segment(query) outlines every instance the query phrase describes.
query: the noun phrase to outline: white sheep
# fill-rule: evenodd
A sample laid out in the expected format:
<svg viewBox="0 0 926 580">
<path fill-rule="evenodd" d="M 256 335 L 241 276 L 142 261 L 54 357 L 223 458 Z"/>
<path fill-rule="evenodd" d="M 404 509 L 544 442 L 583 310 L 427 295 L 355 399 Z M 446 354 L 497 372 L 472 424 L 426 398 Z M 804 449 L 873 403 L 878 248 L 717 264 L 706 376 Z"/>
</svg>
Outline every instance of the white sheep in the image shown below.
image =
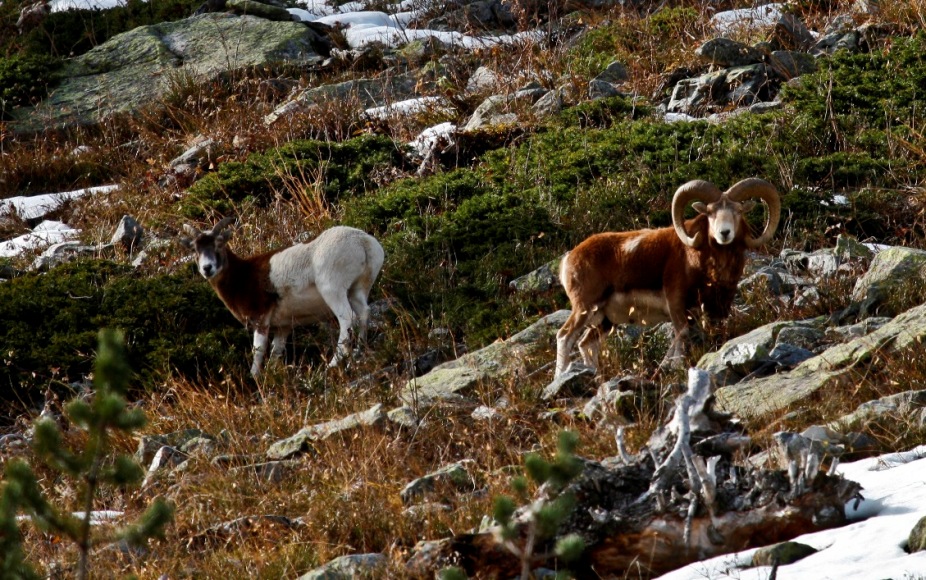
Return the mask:
<svg viewBox="0 0 926 580">
<path fill-rule="evenodd" d="M 282 356 L 288 336 L 294 327 L 323 320 L 333 314 L 340 325 L 336 351 L 329 363 L 329 367 L 337 366 L 349 353 L 353 324 L 358 327 L 360 340 L 365 340 L 369 317 L 368 296 L 384 262 L 384 252 L 379 242 L 372 236 L 360 230 L 343 226 L 330 228 L 311 241 L 245 258 L 239 257 L 226 245 L 233 233 L 226 227 L 235 220 L 229 217 L 222 220 L 209 231 L 201 231 L 184 224 L 181 243 L 196 254 L 198 268 L 233 315 L 248 328 L 254 329 L 252 375 L 256 377 L 260 374 L 271 332 L 273 336 L 271 356 Z"/>
</svg>

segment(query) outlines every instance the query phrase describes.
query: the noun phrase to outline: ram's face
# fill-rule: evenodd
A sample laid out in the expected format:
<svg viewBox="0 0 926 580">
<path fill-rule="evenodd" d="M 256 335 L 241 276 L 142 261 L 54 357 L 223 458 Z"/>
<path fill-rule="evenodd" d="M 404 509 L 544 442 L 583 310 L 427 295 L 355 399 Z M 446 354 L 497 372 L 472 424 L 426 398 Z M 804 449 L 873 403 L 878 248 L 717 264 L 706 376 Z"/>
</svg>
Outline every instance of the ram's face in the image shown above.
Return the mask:
<svg viewBox="0 0 926 580">
<path fill-rule="evenodd" d="M 708 217 L 709 235 L 718 245 L 727 245 L 734 241 L 738 235 L 744 209 L 743 204 L 723 198 L 718 201 L 707 205 L 705 213 Z"/>
</svg>

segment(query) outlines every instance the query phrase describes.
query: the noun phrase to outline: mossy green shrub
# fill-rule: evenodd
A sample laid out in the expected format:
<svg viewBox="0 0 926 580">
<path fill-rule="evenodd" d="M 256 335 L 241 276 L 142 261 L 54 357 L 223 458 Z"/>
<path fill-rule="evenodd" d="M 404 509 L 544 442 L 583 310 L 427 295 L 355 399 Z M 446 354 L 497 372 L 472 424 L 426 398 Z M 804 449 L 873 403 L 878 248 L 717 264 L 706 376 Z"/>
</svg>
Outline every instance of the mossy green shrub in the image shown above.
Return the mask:
<svg viewBox="0 0 926 580">
<path fill-rule="evenodd" d="M 510 279 L 524 273 L 525 264 L 549 254 L 556 230 L 548 211 L 538 200 L 488 188 L 479 170 L 459 169 L 422 180 L 407 179 L 397 182 L 376 195 L 352 200 L 345 204 L 346 222 L 371 232 L 383 243 L 388 259 L 380 283 L 386 294 L 398 300 L 419 319 L 431 319 L 463 332 L 473 344 L 481 344 L 517 330 L 525 315 L 534 316 L 541 310 L 530 305 L 531 300 L 509 301 L 505 290 Z"/>
<path fill-rule="evenodd" d="M 42 55 L 25 56 L 21 55 L 15 55 L 0 59 L 0 120 L 7 118 L 8 111 L 15 107 L 31 105 L 47 96 L 49 89 L 55 86 L 58 81 L 58 73 L 61 67 L 61 61 L 54 57 Z"/>
<path fill-rule="evenodd" d="M 69 57 L 82 54 L 116 35 L 141 26 L 182 19 L 192 15 L 198 6 L 202 4 L 201 0 L 159 0 L 152 2 L 141 0 L 127 0 L 109 9 L 103 10 L 68 10 L 49 14 L 40 25 L 21 35 L 0 39 L 0 52 L 18 49 L 23 54 Z"/>
<path fill-rule="evenodd" d="M 926 147 L 921 130 L 926 102 L 926 33 L 920 32 L 914 37 L 893 39 L 885 48 L 855 55 L 842 51 L 820 62 L 820 69 L 815 73 L 801 77 L 801 82 L 783 89 L 782 98 L 791 109 L 791 133 L 811 155 L 804 155 L 809 178 L 827 186 L 831 170 L 836 184 L 893 186 L 921 182 L 924 176 L 923 151 Z M 844 154 L 829 160 L 826 155 Z"/>
<path fill-rule="evenodd" d="M 265 204 L 284 192 L 287 187 L 310 187 L 319 179 L 323 184 L 323 194 L 327 202 L 335 203 L 343 197 L 355 196 L 375 190 L 377 186 L 370 178 L 372 170 L 390 167 L 402 167 L 404 163 L 397 144 L 387 137 L 365 135 L 340 143 L 329 143 L 313 140 L 299 140 L 252 155 L 242 162 L 226 162 L 192 186 L 180 210 L 187 217 L 198 219 L 212 212 L 228 213 L 235 204 L 246 200 Z"/>
<path fill-rule="evenodd" d="M 557 121 L 564 126 L 573 126 L 583 128 L 608 128 L 618 121 L 643 118 L 652 114 L 652 108 L 635 102 L 630 97 L 616 96 L 581 103 L 573 107 L 567 108 L 558 115 Z"/>
<path fill-rule="evenodd" d="M 193 376 L 208 376 L 220 370 L 246 369 L 249 344 L 247 334 L 228 312 L 207 284 L 191 270 L 179 274 L 151 277 L 138 277 L 130 267 L 106 261 L 80 261 L 60 266 L 46 273 L 31 273 L 0 284 L 0 358 L 0 385 L 9 386 L 24 399 L 31 398 L 37 388 L 53 379 L 76 380 L 90 371 L 97 333 L 100 327 L 121 328 L 125 332 L 131 366 L 139 371 L 143 384 L 150 386 L 174 371 Z"/>
</svg>

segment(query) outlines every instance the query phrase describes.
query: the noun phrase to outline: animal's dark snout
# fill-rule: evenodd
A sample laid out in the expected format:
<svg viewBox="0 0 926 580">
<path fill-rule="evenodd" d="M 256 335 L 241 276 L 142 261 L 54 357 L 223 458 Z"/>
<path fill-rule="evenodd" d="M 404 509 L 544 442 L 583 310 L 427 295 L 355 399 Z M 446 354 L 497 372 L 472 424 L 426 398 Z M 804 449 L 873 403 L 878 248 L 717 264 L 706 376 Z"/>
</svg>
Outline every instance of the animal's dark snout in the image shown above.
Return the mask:
<svg viewBox="0 0 926 580">
<path fill-rule="evenodd" d="M 720 230 L 720 235 L 723 240 L 725 240 L 729 239 L 731 232 L 732 231 L 728 228 Z"/>
<path fill-rule="evenodd" d="M 204 276 L 208 278 L 213 276 L 215 268 L 212 264 L 206 264 L 202 266 L 202 272 Z"/>
</svg>

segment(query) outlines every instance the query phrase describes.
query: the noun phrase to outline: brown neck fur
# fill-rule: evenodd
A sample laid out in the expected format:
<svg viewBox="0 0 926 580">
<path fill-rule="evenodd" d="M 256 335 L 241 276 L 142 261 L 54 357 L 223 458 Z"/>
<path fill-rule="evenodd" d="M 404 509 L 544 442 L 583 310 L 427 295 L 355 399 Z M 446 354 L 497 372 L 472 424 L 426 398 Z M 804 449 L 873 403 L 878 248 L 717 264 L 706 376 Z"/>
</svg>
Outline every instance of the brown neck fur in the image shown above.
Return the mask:
<svg viewBox="0 0 926 580">
<path fill-rule="evenodd" d="M 259 320 L 272 310 L 278 301 L 279 297 L 272 287 L 269 276 L 270 258 L 276 251 L 245 259 L 238 256 L 230 249 L 226 248 L 226 267 L 210 281 L 219 297 L 237 319 L 243 323 L 248 324 Z"/>
</svg>

